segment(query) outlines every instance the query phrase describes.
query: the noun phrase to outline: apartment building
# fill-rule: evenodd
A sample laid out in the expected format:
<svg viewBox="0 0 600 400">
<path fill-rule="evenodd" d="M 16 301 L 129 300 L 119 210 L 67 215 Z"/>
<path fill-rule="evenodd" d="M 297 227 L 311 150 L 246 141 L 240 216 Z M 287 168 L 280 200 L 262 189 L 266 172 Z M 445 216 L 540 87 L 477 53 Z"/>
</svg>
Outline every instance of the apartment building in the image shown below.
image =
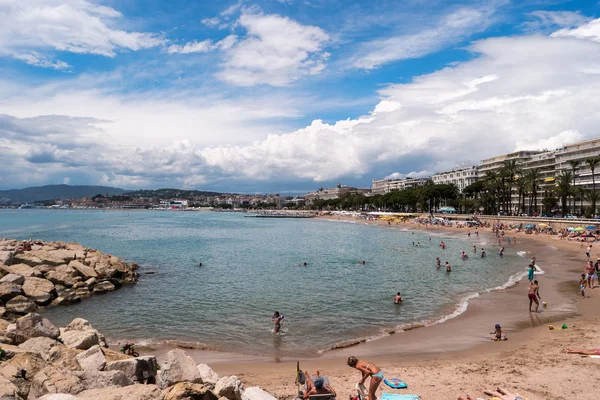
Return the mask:
<svg viewBox="0 0 600 400">
<path fill-rule="evenodd" d="M 600 156 L 600 138 L 568 145 L 555 151 L 555 175 L 557 176 L 563 171 L 567 170 L 572 171 L 570 161 L 579 161 L 580 163 L 575 172 L 575 186 L 591 189 L 593 184 L 592 177 L 592 172 L 585 160 L 594 157 Z M 600 176 L 600 165 L 594 170 L 594 178 L 598 183 Z"/>
<path fill-rule="evenodd" d="M 401 179 L 393 179 L 373 180 L 371 190 L 374 195 L 383 195 L 390 192 L 394 191 L 403 190 L 409 189 L 416 186 L 425 185 L 429 180 L 429 178 L 405 178 Z"/>
<path fill-rule="evenodd" d="M 308 193 L 305 197 L 305 201 L 307 205 L 311 204 L 316 200 L 331 200 L 339 198 L 347 194 L 358 194 L 367 195 L 371 193 L 371 189 L 365 188 L 360 188 L 350 187 L 339 184 L 334 188 L 326 189 L 322 188 L 315 192 Z"/>
<path fill-rule="evenodd" d="M 455 184 L 461 193 L 464 189 L 464 188 L 476 182 L 479 178 L 479 169 L 476 165 L 471 167 L 454 169 L 449 171 L 444 172 L 432 175 L 431 178 L 434 184 Z"/>
</svg>

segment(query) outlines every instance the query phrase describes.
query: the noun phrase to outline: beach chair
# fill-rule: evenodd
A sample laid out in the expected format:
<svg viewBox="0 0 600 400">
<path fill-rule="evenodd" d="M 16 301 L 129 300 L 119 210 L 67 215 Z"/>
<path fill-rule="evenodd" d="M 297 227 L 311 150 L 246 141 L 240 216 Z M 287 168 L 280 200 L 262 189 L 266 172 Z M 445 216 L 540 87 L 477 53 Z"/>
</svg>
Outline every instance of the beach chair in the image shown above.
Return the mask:
<svg viewBox="0 0 600 400">
<path fill-rule="evenodd" d="M 296 379 L 296 384 L 298 388 L 298 397 L 300 400 L 303 396 L 303 392 L 308 390 L 305 373 L 300 369 L 299 362 L 297 362 Z M 336 396 L 332 394 L 317 394 L 309 396 L 309 400 L 335 400 Z M 325 376 L 321 376 L 326 384 L 330 385 L 329 377 Z M 314 382 L 317 377 L 312 377 L 311 375 L 310 379 Z"/>
</svg>

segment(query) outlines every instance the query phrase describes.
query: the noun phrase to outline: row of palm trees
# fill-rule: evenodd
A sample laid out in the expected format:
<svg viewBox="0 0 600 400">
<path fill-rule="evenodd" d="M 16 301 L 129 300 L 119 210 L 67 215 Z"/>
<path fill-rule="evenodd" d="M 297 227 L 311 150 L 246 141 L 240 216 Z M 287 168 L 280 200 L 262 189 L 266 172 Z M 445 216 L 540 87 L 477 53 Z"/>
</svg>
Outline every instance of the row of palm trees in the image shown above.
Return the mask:
<svg viewBox="0 0 600 400">
<path fill-rule="evenodd" d="M 474 209 L 482 209 L 485 214 L 495 214 L 501 212 L 508 214 L 526 213 L 531 215 L 538 212 L 538 195 L 540 191 L 541 175 L 542 171 L 538 168 L 522 169 L 517 160 L 506 160 L 497 172 L 488 173 L 485 179 L 468 186 L 464 190 L 465 197 L 464 202 L 471 201 Z M 573 160 L 569 162 L 571 169 L 562 171 L 556 178 L 554 186 L 545 192 L 545 197 L 542 201 L 548 212 L 560 201 L 562 212 L 565 216 L 570 208 L 574 212 L 578 198 L 580 202 L 580 208 L 583 212 L 583 199 L 587 200 L 591 205 L 586 214 L 595 216 L 598 197 L 595 184 L 595 170 L 600 164 L 600 155 L 586 159 L 583 164 L 578 160 Z M 592 191 L 576 186 L 575 182 L 577 170 L 584 164 L 588 166 L 592 174 Z M 512 197 L 516 190 L 518 197 L 517 204 L 513 206 Z"/>
</svg>

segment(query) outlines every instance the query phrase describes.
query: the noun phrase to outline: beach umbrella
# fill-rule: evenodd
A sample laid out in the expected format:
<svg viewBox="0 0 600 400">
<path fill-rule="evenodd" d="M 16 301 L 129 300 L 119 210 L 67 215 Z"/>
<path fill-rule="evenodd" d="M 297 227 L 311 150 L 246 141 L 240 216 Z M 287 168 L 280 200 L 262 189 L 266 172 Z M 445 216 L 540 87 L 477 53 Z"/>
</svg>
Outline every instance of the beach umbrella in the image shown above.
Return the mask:
<svg viewBox="0 0 600 400">
<path fill-rule="evenodd" d="M 526 229 L 533 229 L 535 225 L 529 224 L 530 225 L 526 225 L 525 228 Z"/>
<path fill-rule="evenodd" d="M 586 229 L 582 227 L 578 227 L 574 229 L 575 231 L 580 232 L 585 230 Z"/>
<path fill-rule="evenodd" d="M 546 227 L 549 225 L 545 223 L 540 223 L 539 226 L 542 227 Z"/>
<path fill-rule="evenodd" d="M 595 226 L 590 225 L 585 228 L 588 230 L 592 230 L 596 229 Z"/>
</svg>

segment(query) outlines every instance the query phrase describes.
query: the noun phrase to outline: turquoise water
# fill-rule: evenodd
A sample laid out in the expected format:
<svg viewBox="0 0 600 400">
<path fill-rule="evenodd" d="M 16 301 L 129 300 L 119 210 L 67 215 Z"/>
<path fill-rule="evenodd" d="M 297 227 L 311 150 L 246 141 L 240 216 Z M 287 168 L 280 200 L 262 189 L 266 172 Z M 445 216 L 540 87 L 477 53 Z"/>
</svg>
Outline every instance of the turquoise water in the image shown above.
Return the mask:
<svg viewBox="0 0 600 400">
<path fill-rule="evenodd" d="M 479 238 L 466 238 L 466 230 L 458 236 L 405 230 L 410 224 L 386 228 L 355 223 L 306 219 L 271 219 L 247 218 L 238 213 L 152 211 L 0 210 L 0 237 L 27 239 L 74 241 L 140 264 L 142 276 L 137 284 L 106 295 L 95 296 L 76 305 L 48 309 L 43 313 L 57 324 L 64 325 L 75 317 L 83 316 L 110 338 L 127 339 L 179 340 L 202 343 L 213 349 L 259 354 L 307 354 L 330 348 L 339 343 L 364 337 L 377 338 L 387 330 L 425 321 L 433 322 L 461 310 L 466 296 L 503 285 L 524 271 L 522 259 L 511 249 L 507 249 L 504 258 L 497 257 L 497 246 L 489 246 L 487 259 L 473 257 L 465 262 L 460 259 L 462 249 L 472 255 L 472 245 L 480 246 Z M 273 335 L 270 317 L 275 309 L 286 315 L 283 336 Z M 450 274 L 435 268 L 435 257 L 451 263 L 453 270 Z M 393 305 L 393 297 L 398 290 L 406 300 L 399 306 Z M 447 243 L 446 251 L 439 248 L 440 239 Z M 421 247 L 412 247 L 412 241 L 421 243 Z"/>
</svg>

